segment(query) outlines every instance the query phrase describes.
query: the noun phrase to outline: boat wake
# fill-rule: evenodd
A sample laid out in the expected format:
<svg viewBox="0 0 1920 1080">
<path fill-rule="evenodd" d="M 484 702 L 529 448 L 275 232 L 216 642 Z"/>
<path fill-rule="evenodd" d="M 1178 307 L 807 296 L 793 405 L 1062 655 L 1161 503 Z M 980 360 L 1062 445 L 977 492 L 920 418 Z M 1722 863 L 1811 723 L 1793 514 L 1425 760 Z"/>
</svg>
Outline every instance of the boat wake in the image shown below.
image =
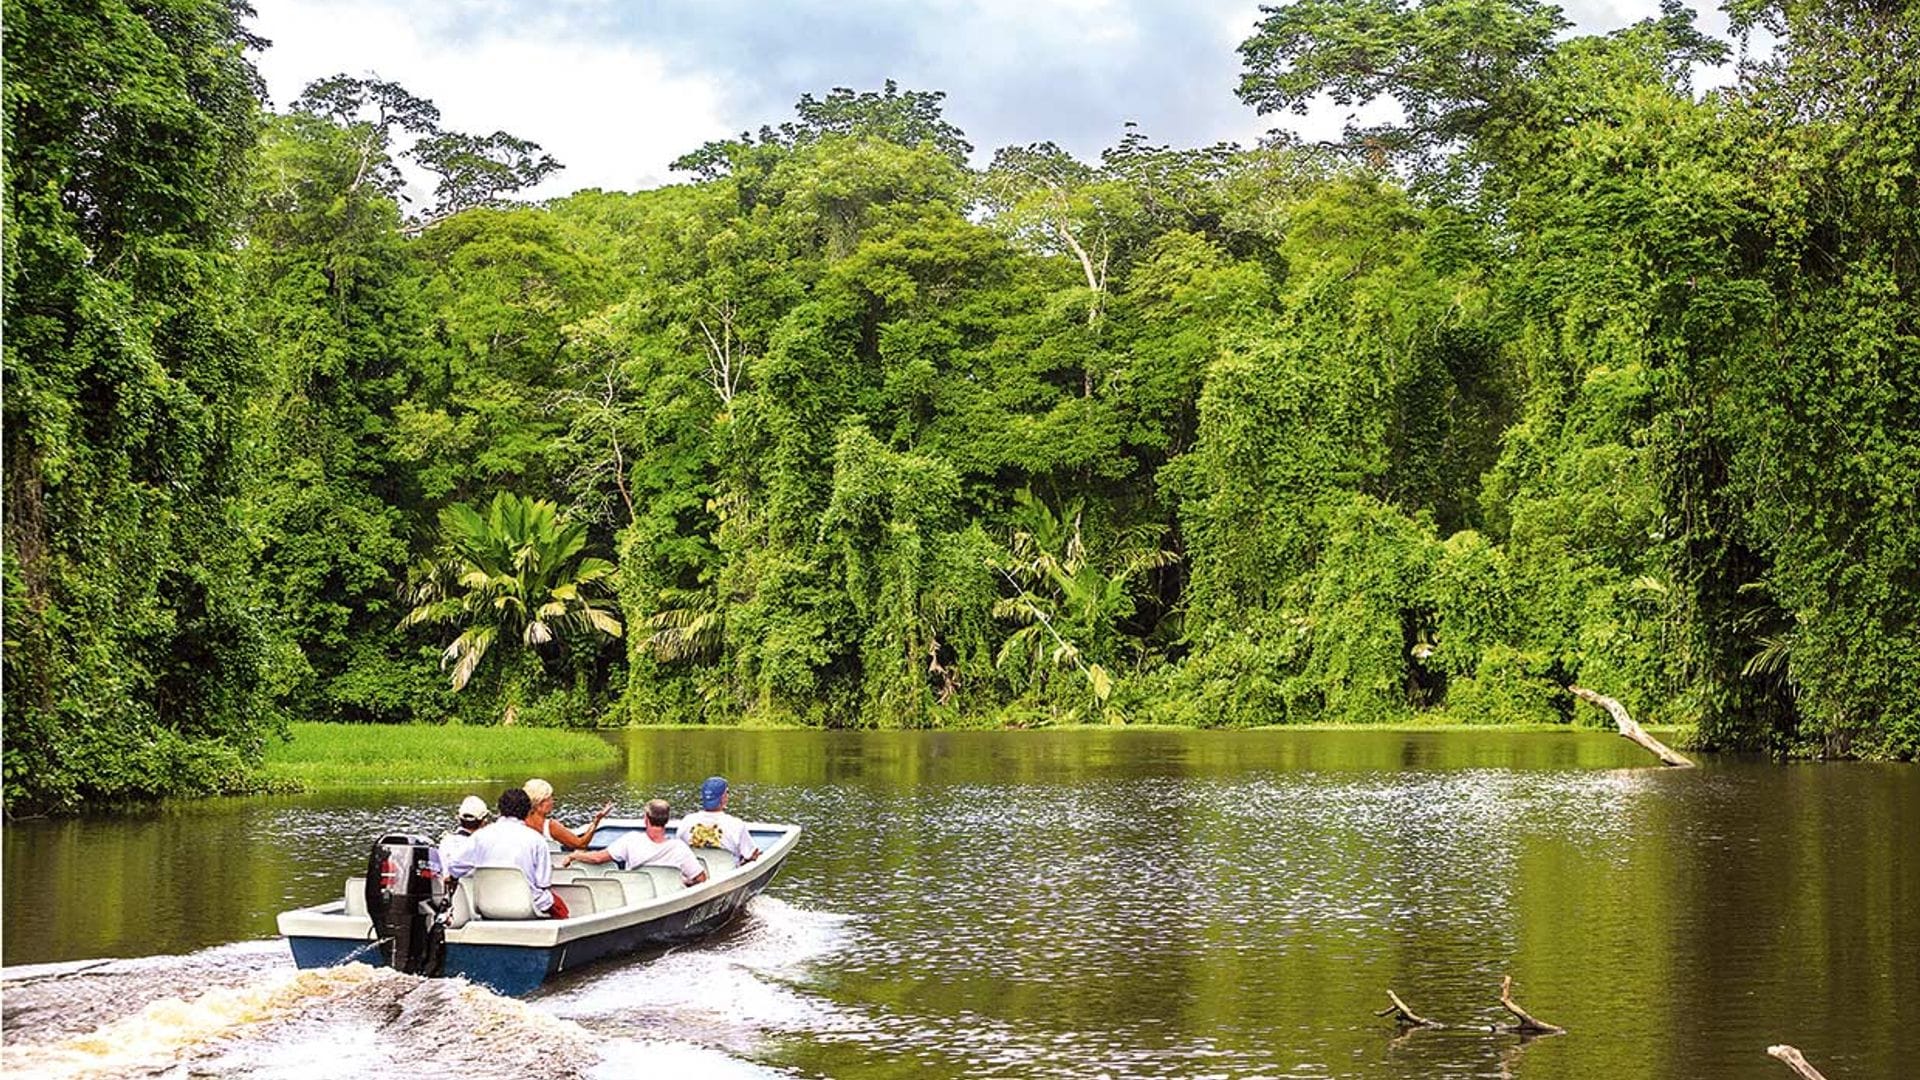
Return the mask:
<svg viewBox="0 0 1920 1080">
<path fill-rule="evenodd" d="M 605 967 L 559 983 L 534 999 L 553 1013 L 608 1036 L 714 1047 L 734 1053 L 748 1053 L 769 1036 L 811 1029 L 826 1020 L 828 1008 L 791 984 L 807 963 L 834 950 L 845 934 L 846 916 L 809 911 L 763 895 L 728 932 L 695 945 L 667 951 L 623 965 Z"/>
<path fill-rule="evenodd" d="M 6 985 L 4 1072 L 45 1077 L 184 1075 L 313 1078 L 393 1072 L 397 1061 L 419 1060 L 477 1075 L 585 1075 L 598 1058 L 582 1028 L 460 980 L 427 980 L 358 964 L 308 972 L 293 969 L 282 942 L 265 942 L 221 948 L 187 957 L 157 957 L 12 979 Z"/>
<path fill-rule="evenodd" d="M 284 940 L 241 943 L 189 955 L 7 969 L 4 987 L 4 1046 L 0 1048 L 0 1073 L 45 1077 L 190 1075 L 308 1080 L 346 1075 L 382 1075 L 421 1068 L 471 1077 L 610 1077 L 679 1069 L 705 1076 L 783 1076 L 742 1059 L 767 1037 L 805 1028 L 815 1009 L 805 996 L 781 985 L 785 973 L 833 948 L 843 918 L 795 908 L 763 895 L 732 930 L 701 945 L 591 969 L 525 1001 L 505 998 L 460 979 L 425 979 L 360 964 L 301 972 L 293 967 Z"/>
</svg>

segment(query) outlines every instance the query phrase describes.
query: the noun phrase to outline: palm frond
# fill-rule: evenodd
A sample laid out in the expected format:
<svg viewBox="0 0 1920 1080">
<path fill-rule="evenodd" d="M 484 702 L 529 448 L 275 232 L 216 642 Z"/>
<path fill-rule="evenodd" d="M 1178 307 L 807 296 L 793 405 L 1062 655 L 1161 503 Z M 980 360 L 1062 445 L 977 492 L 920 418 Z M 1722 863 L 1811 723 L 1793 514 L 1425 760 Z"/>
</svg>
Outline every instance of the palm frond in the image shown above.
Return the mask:
<svg viewBox="0 0 1920 1080">
<path fill-rule="evenodd" d="M 464 612 L 464 605 L 458 597 L 449 599 L 430 601 L 413 608 L 401 619 L 398 625 L 399 629 L 407 629 L 421 625 L 448 623 L 457 621 Z"/>
<path fill-rule="evenodd" d="M 609 561 L 590 557 L 580 561 L 572 576 L 575 583 L 582 585 L 599 581 L 609 577 L 617 572 L 617 567 Z"/>
<path fill-rule="evenodd" d="M 589 624 L 596 630 L 610 637 L 619 638 L 624 634 L 623 623 L 603 609 L 589 607 L 582 609 L 582 613 Z"/>
<path fill-rule="evenodd" d="M 452 689 L 457 692 L 466 686 L 480 662 L 488 652 L 496 637 L 496 630 L 491 627 L 476 627 L 462 633 L 448 649 L 443 657 L 443 668 L 449 660 L 453 663 Z"/>
<path fill-rule="evenodd" d="M 995 666 L 1001 668 L 1006 668 L 1012 660 L 1019 659 L 1032 663 L 1038 647 L 1041 643 L 1042 627 L 1037 623 L 1033 623 L 1009 635 L 995 655 Z"/>
<path fill-rule="evenodd" d="M 1743 677 L 1760 678 L 1783 676 L 1792 682 L 1792 660 L 1795 644 L 1795 634 L 1790 631 L 1779 635 L 1763 636 L 1757 639 L 1761 648 L 1747 661 L 1742 670 Z"/>
<path fill-rule="evenodd" d="M 683 607 L 662 610 L 649 617 L 646 624 L 653 629 L 643 643 L 645 648 L 664 663 L 710 655 L 716 652 L 723 640 L 724 616 L 717 610 L 695 607 Z"/>
</svg>

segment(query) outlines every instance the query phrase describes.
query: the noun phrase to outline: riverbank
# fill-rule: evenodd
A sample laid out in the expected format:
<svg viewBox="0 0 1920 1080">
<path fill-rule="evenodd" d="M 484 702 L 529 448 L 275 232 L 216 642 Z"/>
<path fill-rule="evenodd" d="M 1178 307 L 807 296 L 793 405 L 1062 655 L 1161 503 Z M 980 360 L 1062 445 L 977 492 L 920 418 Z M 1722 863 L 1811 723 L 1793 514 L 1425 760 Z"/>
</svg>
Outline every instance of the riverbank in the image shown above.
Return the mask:
<svg viewBox="0 0 1920 1080">
<path fill-rule="evenodd" d="M 357 725 L 295 723 L 289 741 L 270 748 L 262 772 L 274 788 L 306 790 L 398 784 L 452 784 L 550 771 L 584 771 L 614 764 L 622 754 L 601 732 L 563 729 L 449 725 Z M 1457 732 L 1462 733 L 1593 734 L 1596 727 L 1560 724 L 1471 725 L 1455 723 L 1407 722 L 1371 725 L 1337 724 L 1271 725 L 1241 730 L 1265 732 Z M 1135 725 L 1077 724 L 1024 728 L 954 728 L 949 731 L 1195 731 L 1179 725 Z M 650 724 L 615 730 L 766 732 L 772 730 L 809 730 L 798 726 Z M 1682 729 L 1665 725 L 1647 729 L 1667 739 Z"/>
<path fill-rule="evenodd" d="M 307 789 L 388 784 L 452 783 L 561 770 L 591 769 L 614 764 L 621 752 L 602 737 L 588 731 L 542 728 L 447 725 L 357 725 L 314 723 L 291 724 L 289 740 L 269 747 L 262 769 L 270 782 Z"/>
</svg>

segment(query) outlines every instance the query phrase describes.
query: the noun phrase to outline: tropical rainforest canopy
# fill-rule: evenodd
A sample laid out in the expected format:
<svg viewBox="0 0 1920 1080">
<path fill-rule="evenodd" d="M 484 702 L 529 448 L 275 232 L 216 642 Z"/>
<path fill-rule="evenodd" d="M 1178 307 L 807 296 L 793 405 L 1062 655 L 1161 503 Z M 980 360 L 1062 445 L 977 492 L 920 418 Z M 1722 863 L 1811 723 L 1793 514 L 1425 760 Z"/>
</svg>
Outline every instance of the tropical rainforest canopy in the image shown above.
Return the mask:
<svg viewBox="0 0 1920 1080">
<path fill-rule="evenodd" d="M 1689 76 L 1734 58 L 1681 8 L 1605 36 L 1571 36 L 1559 9 L 1536 0 L 1308 0 L 1270 9 L 1241 48 L 1240 97 L 1278 122 L 1313 99 L 1395 102 L 1399 119 L 1331 143 L 1173 148 L 1131 129 L 1091 163 L 1047 143 L 999 149 L 982 170 L 935 92 L 886 87 L 802 97 L 790 120 L 688 152 L 683 185 L 518 204 L 511 197 L 560 166 L 522 138 L 445 131 L 433 104 L 378 78 L 320 80 L 283 113 L 265 110 L 243 4 L 218 0 L 5 2 L 5 805 L 12 814 L 246 786 L 287 719 L 565 724 L 788 722 L 829 726 L 1575 720 L 1569 684 L 1589 685 L 1711 747 L 1912 758 L 1920 740 L 1920 13 L 1902 0 L 1728 0 L 1736 34 L 1765 31 L 1729 89 L 1697 93 Z M 403 160 L 437 180 L 430 207 L 404 202 Z"/>
</svg>

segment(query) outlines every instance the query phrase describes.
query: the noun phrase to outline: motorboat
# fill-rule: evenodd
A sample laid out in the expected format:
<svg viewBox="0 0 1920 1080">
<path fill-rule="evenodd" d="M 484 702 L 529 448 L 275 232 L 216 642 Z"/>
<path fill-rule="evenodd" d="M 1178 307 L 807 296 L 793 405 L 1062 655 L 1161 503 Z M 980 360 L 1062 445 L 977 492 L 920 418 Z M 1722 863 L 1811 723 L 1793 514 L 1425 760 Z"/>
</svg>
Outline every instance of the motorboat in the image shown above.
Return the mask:
<svg viewBox="0 0 1920 1080">
<path fill-rule="evenodd" d="M 724 926 L 772 881 L 802 832 L 796 825 L 748 823 L 760 857 L 739 866 L 724 849 L 695 849 L 709 876 L 696 886 L 684 886 L 677 868 L 656 866 L 620 870 L 611 863 L 558 867 L 560 851 L 554 846 L 553 890 L 570 910 L 566 919 L 537 918 L 524 874 L 515 867 L 481 867 L 455 885 L 442 876 L 437 850 L 428 838 L 396 832 L 382 837 L 371 848 L 366 875 L 347 878 L 342 895 L 325 903 L 280 913 L 278 923 L 299 968 L 320 968 L 358 961 L 424 975 L 458 975 L 512 997 L 527 994 L 555 976 L 605 958 L 700 938 Z M 645 820 L 608 818 L 597 829 L 591 847 L 604 848 L 628 832 L 645 829 Z"/>
</svg>

